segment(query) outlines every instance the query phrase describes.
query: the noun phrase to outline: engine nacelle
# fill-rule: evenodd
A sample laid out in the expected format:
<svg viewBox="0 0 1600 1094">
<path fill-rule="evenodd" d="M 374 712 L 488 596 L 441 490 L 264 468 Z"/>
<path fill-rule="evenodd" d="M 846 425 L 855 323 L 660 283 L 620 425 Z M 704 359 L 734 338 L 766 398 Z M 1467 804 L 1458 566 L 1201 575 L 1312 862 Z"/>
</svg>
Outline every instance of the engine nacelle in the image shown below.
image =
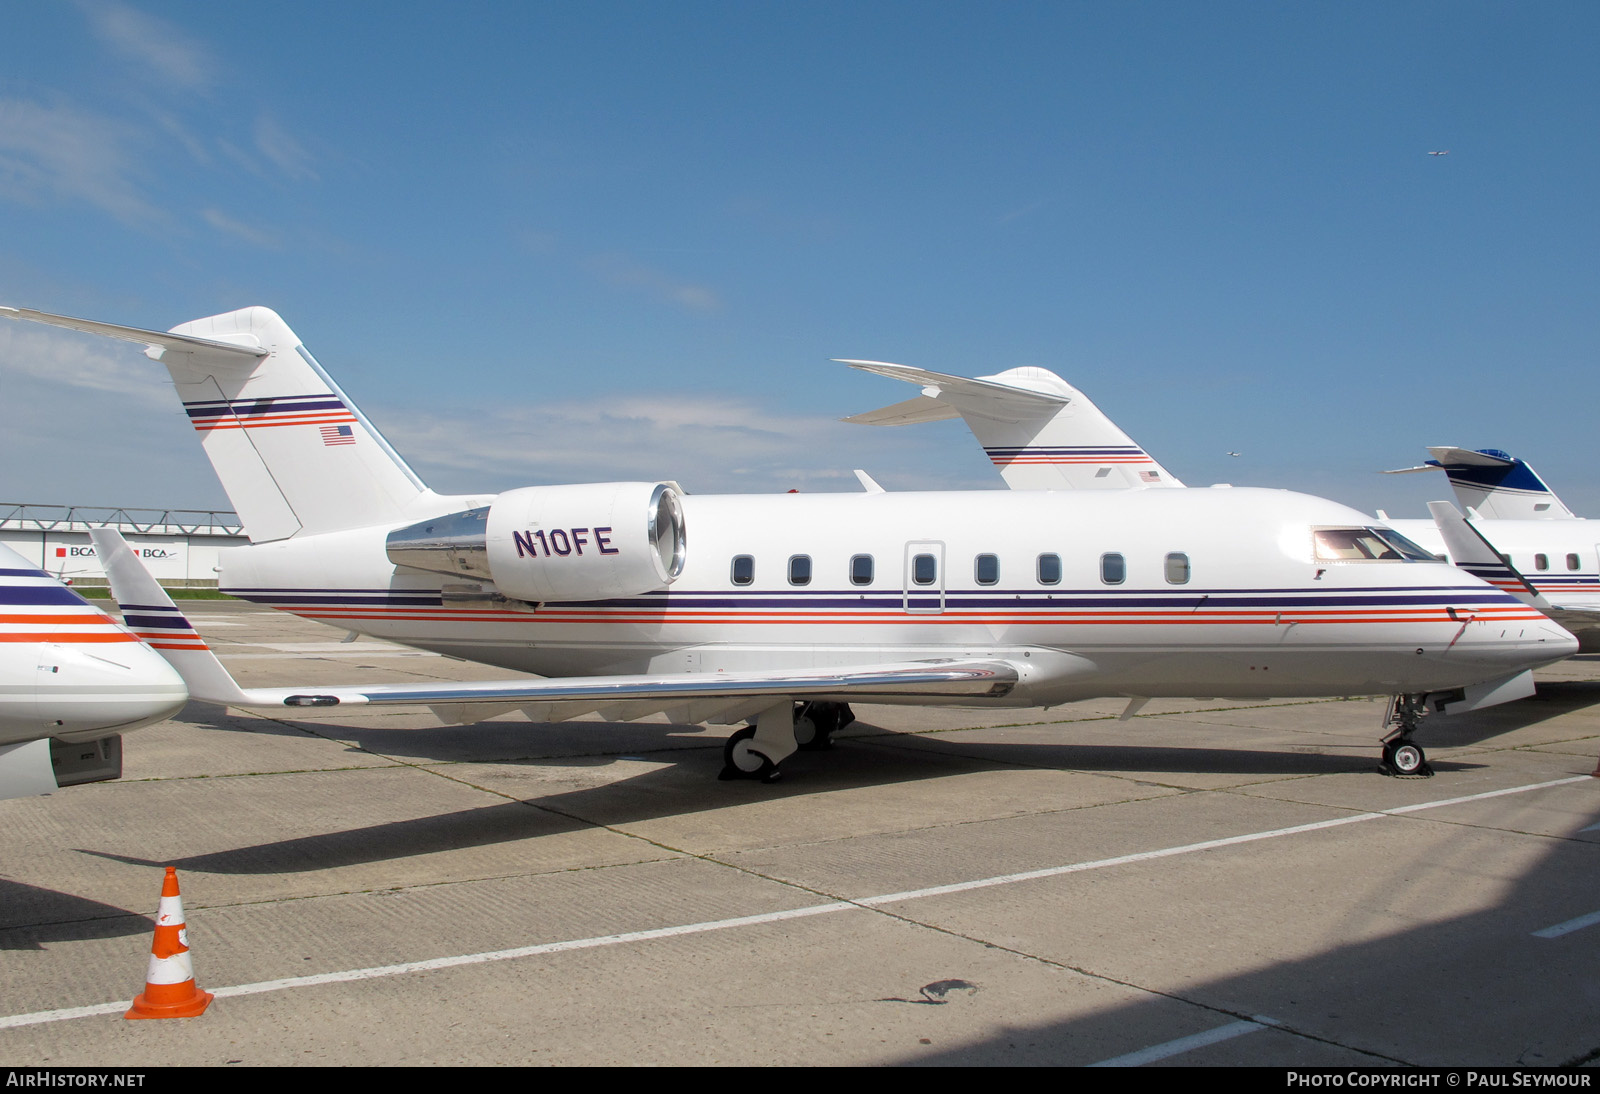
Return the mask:
<svg viewBox="0 0 1600 1094">
<path fill-rule="evenodd" d="M 683 572 L 686 538 L 680 491 L 668 483 L 609 483 L 518 488 L 501 494 L 488 506 L 429 520 L 389 533 L 387 555 L 396 564 L 459 577 L 473 577 L 492 581 L 501 596 L 532 602 L 598 600 L 639 594 L 669 586 Z"/>
</svg>

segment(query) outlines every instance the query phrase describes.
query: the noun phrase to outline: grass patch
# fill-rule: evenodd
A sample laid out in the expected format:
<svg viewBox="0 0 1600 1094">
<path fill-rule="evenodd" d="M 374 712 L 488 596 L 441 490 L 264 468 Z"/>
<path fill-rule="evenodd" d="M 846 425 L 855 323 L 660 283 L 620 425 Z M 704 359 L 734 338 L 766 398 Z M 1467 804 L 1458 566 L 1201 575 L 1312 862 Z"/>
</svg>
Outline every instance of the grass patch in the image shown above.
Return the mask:
<svg viewBox="0 0 1600 1094">
<path fill-rule="evenodd" d="M 174 600 L 225 600 L 229 601 L 237 599 L 216 589 L 202 588 L 168 588 L 164 591 Z M 74 585 L 71 590 L 88 599 L 112 600 L 109 587 L 101 586 L 82 586 Z"/>
</svg>

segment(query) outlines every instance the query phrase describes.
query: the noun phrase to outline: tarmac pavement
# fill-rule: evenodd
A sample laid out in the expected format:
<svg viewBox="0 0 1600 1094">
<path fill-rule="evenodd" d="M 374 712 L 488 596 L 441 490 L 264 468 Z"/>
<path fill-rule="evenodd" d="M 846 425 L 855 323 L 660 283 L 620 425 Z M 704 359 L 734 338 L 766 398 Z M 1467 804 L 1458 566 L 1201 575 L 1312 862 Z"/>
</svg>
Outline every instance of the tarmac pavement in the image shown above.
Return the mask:
<svg viewBox="0 0 1600 1094">
<path fill-rule="evenodd" d="M 829 752 L 796 754 L 777 784 L 717 781 L 726 728 L 584 721 L 544 727 L 511 717 L 443 729 L 427 711 L 310 711 L 268 718 L 192 702 L 179 718 L 126 736 L 124 779 L 0 803 L 0 1062 L 7 1065 L 346 1064 L 1005 1064 L 1542 1065 L 1591 1062 L 1600 1052 L 1600 914 L 1600 786 L 1600 661 L 1578 658 L 1541 672 L 1537 698 L 1423 724 L 1433 779 L 1395 779 L 1376 770 L 1383 701 L 1153 702 L 1125 723 L 1116 700 L 1038 712 L 863 707 Z M 239 602 L 186 602 L 189 615 L 245 686 L 500 677 L 504 671 L 402 650 Z M 198 983 L 219 996 L 201 1018 L 128 1023 L 120 1015 L 142 985 L 164 865 L 178 866 Z"/>
</svg>

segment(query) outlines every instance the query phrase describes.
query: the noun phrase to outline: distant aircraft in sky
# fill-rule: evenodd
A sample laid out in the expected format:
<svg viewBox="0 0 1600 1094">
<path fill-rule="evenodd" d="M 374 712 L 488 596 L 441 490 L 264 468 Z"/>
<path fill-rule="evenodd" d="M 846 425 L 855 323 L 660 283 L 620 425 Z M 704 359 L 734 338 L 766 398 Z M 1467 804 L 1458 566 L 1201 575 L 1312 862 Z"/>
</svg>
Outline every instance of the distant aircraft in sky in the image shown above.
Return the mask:
<svg viewBox="0 0 1600 1094">
<path fill-rule="evenodd" d="M 423 649 L 550 677 L 479 682 L 239 689 L 169 603 L 151 603 L 151 625 L 179 638 L 163 644 L 198 699 L 279 711 L 391 703 L 425 704 L 448 722 L 474 721 L 519 709 L 540 723 L 597 712 L 609 720 L 660 714 L 685 723 L 756 721 L 727 740 L 724 776 L 770 779 L 800 746 L 824 744 L 855 702 L 1032 708 L 1109 695 L 1128 699 L 1127 717 L 1153 696 L 1394 696 L 1382 759 L 1397 774 L 1428 772 L 1413 735 L 1424 713 L 1471 709 L 1530 693 L 1532 668 L 1569 656 L 1576 644 L 1564 630 L 1506 593 L 1437 559 L 1367 517 L 1332 501 L 1278 490 L 1199 489 L 901 492 L 867 489 L 858 494 L 690 495 L 670 481 L 531 486 L 487 495 L 440 496 L 425 487 L 275 312 L 258 306 L 186 323 L 164 333 L 10 308 L 0 314 L 134 341 L 165 366 L 252 543 L 221 553 L 221 589 L 249 601 Z M 1000 385 L 929 383 L 975 426 L 1009 481 L 1089 482 L 1121 472 L 1126 484 L 1167 485 L 1168 475 L 1069 387 L 1022 375 Z M 1060 451 L 1052 432 L 1063 416 L 1079 415 L 1115 453 Z M 899 412 L 913 416 L 942 410 L 915 399 Z M 135 604 L 160 591 L 135 586 Z"/>
<path fill-rule="evenodd" d="M 1431 151 L 1427 154 L 1431 156 L 1445 156 L 1449 154 L 1449 150 L 1438 150 L 1436 151 Z"/>
<path fill-rule="evenodd" d="M 0 799 L 49 792 L 64 784 L 118 777 L 121 769 L 120 734 L 173 716 L 189 697 L 180 675 L 141 638 L 6 546 L 0 545 Z"/>
</svg>

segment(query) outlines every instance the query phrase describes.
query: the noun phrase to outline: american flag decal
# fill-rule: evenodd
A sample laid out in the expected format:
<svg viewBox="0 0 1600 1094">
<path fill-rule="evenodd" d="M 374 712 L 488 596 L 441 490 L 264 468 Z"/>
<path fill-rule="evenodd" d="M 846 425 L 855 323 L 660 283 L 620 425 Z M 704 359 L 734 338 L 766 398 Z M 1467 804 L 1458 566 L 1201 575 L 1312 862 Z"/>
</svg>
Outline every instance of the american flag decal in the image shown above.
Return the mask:
<svg viewBox="0 0 1600 1094">
<path fill-rule="evenodd" d="M 1140 478 L 1142 482 L 1156 482 L 1160 481 L 1160 477 L 1159 473 L 1152 471 L 1140 471 Z"/>
<path fill-rule="evenodd" d="M 352 428 L 347 425 L 327 425 L 319 427 L 324 446 L 347 445 L 356 443 Z"/>
</svg>

